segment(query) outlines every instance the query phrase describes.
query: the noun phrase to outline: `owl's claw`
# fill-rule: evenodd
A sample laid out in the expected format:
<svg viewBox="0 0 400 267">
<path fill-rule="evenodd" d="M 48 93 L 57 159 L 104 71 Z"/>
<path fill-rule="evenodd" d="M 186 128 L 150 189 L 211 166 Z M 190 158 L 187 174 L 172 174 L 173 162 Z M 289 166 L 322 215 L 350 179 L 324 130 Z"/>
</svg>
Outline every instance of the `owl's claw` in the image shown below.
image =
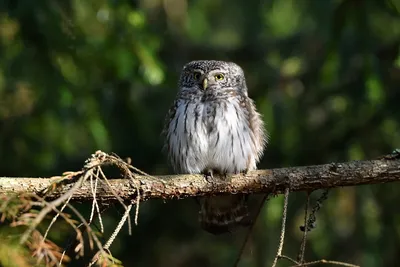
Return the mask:
<svg viewBox="0 0 400 267">
<path fill-rule="evenodd" d="M 213 171 L 211 170 L 207 170 L 204 175 L 205 175 L 205 178 L 207 182 L 212 183 L 213 181 L 213 177 L 214 179 L 213 175 Z"/>
<path fill-rule="evenodd" d="M 214 172 L 215 171 L 211 169 L 204 172 L 204 176 L 207 182 L 215 184 L 216 183 L 222 183 L 226 181 L 228 177 L 228 175 L 226 172 L 222 173 L 216 172 L 217 174 L 215 177 L 213 176 Z"/>
</svg>

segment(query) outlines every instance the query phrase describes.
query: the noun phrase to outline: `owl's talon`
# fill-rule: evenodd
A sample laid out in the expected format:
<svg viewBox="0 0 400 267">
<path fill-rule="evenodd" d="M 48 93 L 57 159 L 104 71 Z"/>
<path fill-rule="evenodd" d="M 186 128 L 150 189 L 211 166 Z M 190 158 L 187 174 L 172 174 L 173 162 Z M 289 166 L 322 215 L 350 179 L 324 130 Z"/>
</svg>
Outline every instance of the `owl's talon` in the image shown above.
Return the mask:
<svg viewBox="0 0 400 267">
<path fill-rule="evenodd" d="M 212 183 L 213 181 L 213 171 L 211 170 L 207 170 L 209 171 L 206 171 L 204 175 L 207 182 Z"/>
</svg>

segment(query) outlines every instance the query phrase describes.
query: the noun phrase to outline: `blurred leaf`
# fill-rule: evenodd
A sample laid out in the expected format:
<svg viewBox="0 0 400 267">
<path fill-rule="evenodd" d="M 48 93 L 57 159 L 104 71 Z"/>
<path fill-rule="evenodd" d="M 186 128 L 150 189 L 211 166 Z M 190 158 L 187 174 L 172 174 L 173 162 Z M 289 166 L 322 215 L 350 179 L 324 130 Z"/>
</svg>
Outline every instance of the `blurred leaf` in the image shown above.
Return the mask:
<svg viewBox="0 0 400 267">
<path fill-rule="evenodd" d="M 96 147 L 101 150 L 108 150 L 109 148 L 109 139 L 107 130 L 101 120 L 97 118 L 98 119 L 92 119 L 90 122 L 90 129 L 95 141 Z"/>
<path fill-rule="evenodd" d="M 264 14 L 266 22 L 271 28 L 272 33 L 277 37 L 286 37 L 291 34 L 292 34 L 299 29 L 300 22 L 302 18 L 300 11 L 300 5 L 298 1 L 290 0 L 285 1 L 273 1 L 272 7 L 269 12 Z"/>
<path fill-rule="evenodd" d="M 369 76 L 367 82 L 366 80 L 366 84 L 368 95 L 367 93 L 368 98 L 372 104 L 381 104 L 384 98 L 384 92 L 379 79 L 375 76 L 375 78 L 372 74 L 371 76 Z"/>
</svg>

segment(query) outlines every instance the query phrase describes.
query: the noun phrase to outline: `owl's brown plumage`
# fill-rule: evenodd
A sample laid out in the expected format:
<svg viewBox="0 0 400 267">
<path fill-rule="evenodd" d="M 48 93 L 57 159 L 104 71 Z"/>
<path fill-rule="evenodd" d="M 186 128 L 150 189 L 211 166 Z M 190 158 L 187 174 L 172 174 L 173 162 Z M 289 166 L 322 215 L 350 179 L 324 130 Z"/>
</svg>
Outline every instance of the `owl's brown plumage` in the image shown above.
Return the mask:
<svg viewBox="0 0 400 267">
<path fill-rule="evenodd" d="M 256 164 L 262 155 L 266 142 L 266 135 L 263 122 L 255 107 L 254 102 L 248 97 L 247 88 L 243 71 L 237 64 L 230 62 L 204 60 L 191 62 L 185 65 L 182 71 L 179 83 L 180 88 L 174 104 L 168 114 L 164 131 L 166 138 L 166 145 L 173 167 L 177 173 L 199 173 L 208 174 L 212 173 L 229 174 L 243 172 L 256 169 Z M 200 198 L 201 207 L 199 216 L 202 227 L 209 232 L 216 234 L 232 231 L 237 225 L 248 225 L 249 220 L 245 194 Z"/>
</svg>

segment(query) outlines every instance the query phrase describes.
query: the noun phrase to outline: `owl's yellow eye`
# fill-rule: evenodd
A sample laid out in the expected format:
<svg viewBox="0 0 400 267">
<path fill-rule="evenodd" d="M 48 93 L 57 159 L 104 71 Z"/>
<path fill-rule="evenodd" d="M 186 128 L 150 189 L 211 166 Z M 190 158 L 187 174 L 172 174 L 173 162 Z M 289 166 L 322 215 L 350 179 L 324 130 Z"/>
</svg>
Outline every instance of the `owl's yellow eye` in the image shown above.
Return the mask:
<svg viewBox="0 0 400 267">
<path fill-rule="evenodd" d="M 224 79 L 224 75 L 222 74 L 217 74 L 214 76 L 217 81 L 220 81 Z"/>
<path fill-rule="evenodd" d="M 201 76 L 201 73 L 197 72 L 196 71 L 193 75 L 194 79 L 199 80 Z"/>
</svg>

